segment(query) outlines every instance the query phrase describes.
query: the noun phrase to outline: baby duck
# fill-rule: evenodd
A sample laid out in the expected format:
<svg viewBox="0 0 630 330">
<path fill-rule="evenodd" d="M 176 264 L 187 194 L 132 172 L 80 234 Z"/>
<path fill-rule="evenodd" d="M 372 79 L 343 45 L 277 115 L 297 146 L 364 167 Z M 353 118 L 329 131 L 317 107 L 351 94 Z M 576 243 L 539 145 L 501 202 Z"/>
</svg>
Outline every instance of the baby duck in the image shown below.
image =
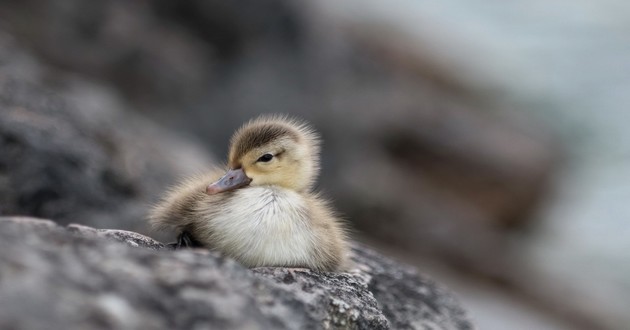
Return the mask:
<svg viewBox="0 0 630 330">
<path fill-rule="evenodd" d="M 312 191 L 319 169 L 319 137 L 307 124 L 281 116 L 264 116 L 248 122 L 235 132 L 230 143 L 227 173 L 223 174 L 215 170 L 203 175 L 189 179 L 172 189 L 152 211 L 149 218 L 153 226 L 158 229 L 173 228 L 179 233 L 177 246 L 199 246 L 222 252 L 248 267 L 277 266 L 308 268 L 321 271 L 333 271 L 345 268 L 348 247 L 345 231 L 339 219 L 325 200 Z"/>
</svg>

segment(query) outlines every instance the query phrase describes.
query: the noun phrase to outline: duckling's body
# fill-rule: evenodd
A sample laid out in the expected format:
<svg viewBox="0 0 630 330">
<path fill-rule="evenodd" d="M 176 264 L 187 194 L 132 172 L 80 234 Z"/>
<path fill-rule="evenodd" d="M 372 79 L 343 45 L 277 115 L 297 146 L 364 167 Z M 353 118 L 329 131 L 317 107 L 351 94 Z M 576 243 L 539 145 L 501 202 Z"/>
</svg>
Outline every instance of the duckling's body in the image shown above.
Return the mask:
<svg viewBox="0 0 630 330">
<path fill-rule="evenodd" d="M 188 232 L 195 241 L 205 247 L 222 252 L 249 267 L 274 266 L 302 267 L 328 271 L 337 270 L 345 264 L 347 252 L 346 235 L 340 222 L 327 203 L 310 190 L 318 170 L 318 141 L 314 132 L 304 125 L 281 117 L 263 117 L 246 124 L 233 136 L 230 151 L 228 173 L 222 178 L 217 170 L 188 180 L 171 191 L 152 212 L 151 221 L 158 228 L 173 227 L 179 232 Z"/>
</svg>

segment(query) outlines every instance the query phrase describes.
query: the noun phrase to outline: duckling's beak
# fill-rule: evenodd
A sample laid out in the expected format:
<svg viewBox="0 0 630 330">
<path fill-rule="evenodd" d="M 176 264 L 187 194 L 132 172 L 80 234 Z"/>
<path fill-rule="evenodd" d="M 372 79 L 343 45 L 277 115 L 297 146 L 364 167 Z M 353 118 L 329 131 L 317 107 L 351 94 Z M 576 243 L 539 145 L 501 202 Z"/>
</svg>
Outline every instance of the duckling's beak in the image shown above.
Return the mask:
<svg viewBox="0 0 630 330">
<path fill-rule="evenodd" d="M 221 178 L 215 182 L 207 186 L 206 190 L 206 194 L 211 195 L 231 190 L 240 188 L 249 184 L 252 180 L 245 173 L 242 168 L 240 169 L 231 169 Z"/>
</svg>

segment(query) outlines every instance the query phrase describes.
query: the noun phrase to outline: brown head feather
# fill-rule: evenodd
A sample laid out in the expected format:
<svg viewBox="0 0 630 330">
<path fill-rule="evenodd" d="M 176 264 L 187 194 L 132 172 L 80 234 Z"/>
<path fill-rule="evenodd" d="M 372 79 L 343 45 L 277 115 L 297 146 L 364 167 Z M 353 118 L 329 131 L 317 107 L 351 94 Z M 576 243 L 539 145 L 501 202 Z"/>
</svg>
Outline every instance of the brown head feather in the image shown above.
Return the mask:
<svg viewBox="0 0 630 330">
<path fill-rule="evenodd" d="M 251 150 L 265 145 L 275 140 L 286 137 L 290 138 L 297 142 L 299 138 L 298 134 L 292 128 L 276 123 L 253 123 L 240 129 L 234 136 L 232 143 L 233 152 L 230 156 L 230 165 L 238 166 L 241 164 L 235 164 L 241 157 Z"/>
<path fill-rule="evenodd" d="M 319 149 L 319 138 L 315 132 L 306 124 L 297 120 L 281 115 L 264 115 L 255 119 L 251 120 L 238 129 L 232 137 L 230 145 L 229 165 L 232 169 L 242 166 L 237 161 L 248 152 L 254 149 L 265 145 L 273 141 L 284 138 L 289 138 L 297 142 L 308 144 L 313 154 L 315 163 L 319 161 L 318 157 Z"/>
</svg>

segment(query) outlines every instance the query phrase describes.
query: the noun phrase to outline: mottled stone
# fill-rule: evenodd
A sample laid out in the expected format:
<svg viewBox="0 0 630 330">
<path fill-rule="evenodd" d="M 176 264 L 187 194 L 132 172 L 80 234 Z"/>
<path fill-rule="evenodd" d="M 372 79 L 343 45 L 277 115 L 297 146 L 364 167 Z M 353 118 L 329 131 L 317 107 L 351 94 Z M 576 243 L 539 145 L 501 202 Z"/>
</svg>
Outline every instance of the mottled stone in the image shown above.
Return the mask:
<svg viewBox="0 0 630 330">
<path fill-rule="evenodd" d="M 101 230 L 79 225 L 60 227 L 48 221 L 30 218 L 0 217 L 0 306 L 0 328 L 21 329 L 39 328 L 54 329 L 174 329 L 466 329 L 473 327 L 457 302 L 449 292 L 419 275 L 412 269 L 392 261 L 361 245 L 355 245 L 353 258 L 357 268 L 347 273 L 316 272 L 305 269 L 275 268 L 266 267 L 249 270 L 232 260 L 211 252 L 196 249 L 173 251 L 153 239 L 133 232 L 117 230 Z"/>
<path fill-rule="evenodd" d="M 77 224 L 71 224 L 67 226 L 68 230 L 76 234 L 84 236 L 95 236 L 108 238 L 123 242 L 134 247 L 143 247 L 158 250 L 166 247 L 164 244 L 144 235 L 132 231 L 108 229 L 96 229 L 88 226 Z"/>
</svg>

